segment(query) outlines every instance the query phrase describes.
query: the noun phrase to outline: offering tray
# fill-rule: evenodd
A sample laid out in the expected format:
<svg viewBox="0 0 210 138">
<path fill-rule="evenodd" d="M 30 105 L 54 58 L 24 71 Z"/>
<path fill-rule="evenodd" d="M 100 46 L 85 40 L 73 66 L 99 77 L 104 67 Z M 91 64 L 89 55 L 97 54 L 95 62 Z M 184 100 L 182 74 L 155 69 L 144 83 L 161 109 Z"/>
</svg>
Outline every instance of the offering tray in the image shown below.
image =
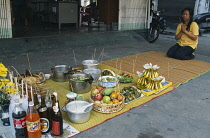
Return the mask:
<svg viewBox="0 0 210 138">
<path fill-rule="evenodd" d="M 128 87 L 124 87 L 121 91 L 120 93 L 123 94 L 124 98 L 125 96 L 125 104 L 127 104 L 136 100 L 144 96 L 144 94 L 142 94 L 142 92 L 134 86 L 130 86 Z"/>
</svg>

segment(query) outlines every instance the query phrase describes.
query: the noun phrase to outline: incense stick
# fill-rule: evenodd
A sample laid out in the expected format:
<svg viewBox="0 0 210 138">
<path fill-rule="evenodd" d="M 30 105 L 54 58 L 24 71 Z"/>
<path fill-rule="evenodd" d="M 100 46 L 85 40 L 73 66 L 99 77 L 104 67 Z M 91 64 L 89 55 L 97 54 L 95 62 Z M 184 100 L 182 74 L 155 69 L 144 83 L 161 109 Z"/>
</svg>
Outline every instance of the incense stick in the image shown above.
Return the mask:
<svg viewBox="0 0 210 138">
<path fill-rule="evenodd" d="M 121 60 L 120 67 L 120 71 L 121 69 L 122 61 Z"/>
<path fill-rule="evenodd" d="M 134 74 L 135 62 L 133 59 L 133 74 Z"/>
<path fill-rule="evenodd" d="M 30 72 L 31 70 L 30 62 L 29 58 L 28 53 L 27 56 L 29 67 Z"/>
<path fill-rule="evenodd" d="M 95 47 L 93 59 L 95 59 L 96 49 Z"/>
<path fill-rule="evenodd" d="M 116 64 L 116 68 L 117 70 L 118 59 L 117 57 Z"/>
<path fill-rule="evenodd" d="M 15 66 L 11 66 L 22 79 L 23 79 L 19 73 L 14 67 Z"/>
<path fill-rule="evenodd" d="M 98 58 L 98 62 L 100 58 L 101 57 L 103 52 L 104 52 L 104 48 L 103 48 Z"/>
<path fill-rule="evenodd" d="M 77 66 L 75 54 L 73 49 L 73 52 L 75 64 Z"/>
<path fill-rule="evenodd" d="M 169 61 L 168 63 L 168 80 L 169 78 Z"/>
</svg>

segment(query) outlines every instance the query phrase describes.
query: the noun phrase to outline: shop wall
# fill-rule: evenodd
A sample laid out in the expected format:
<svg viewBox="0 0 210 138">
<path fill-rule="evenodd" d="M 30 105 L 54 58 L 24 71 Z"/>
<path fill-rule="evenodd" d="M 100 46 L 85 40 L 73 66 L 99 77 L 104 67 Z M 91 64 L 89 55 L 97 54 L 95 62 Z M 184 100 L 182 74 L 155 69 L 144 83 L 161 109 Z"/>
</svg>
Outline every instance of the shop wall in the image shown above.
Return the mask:
<svg viewBox="0 0 210 138">
<path fill-rule="evenodd" d="M 12 32 L 11 17 L 10 1 L 11 0 L 0 0 L 0 39 L 3 38 L 12 38 Z"/>
<path fill-rule="evenodd" d="M 141 29 L 145 29 L 147 25 L 148 13 L 148 8 L 149 0 L 120 0 L 119 3 L 119 16 L 118 29 L 121 30 L 128 30 Z"/>
</svg>

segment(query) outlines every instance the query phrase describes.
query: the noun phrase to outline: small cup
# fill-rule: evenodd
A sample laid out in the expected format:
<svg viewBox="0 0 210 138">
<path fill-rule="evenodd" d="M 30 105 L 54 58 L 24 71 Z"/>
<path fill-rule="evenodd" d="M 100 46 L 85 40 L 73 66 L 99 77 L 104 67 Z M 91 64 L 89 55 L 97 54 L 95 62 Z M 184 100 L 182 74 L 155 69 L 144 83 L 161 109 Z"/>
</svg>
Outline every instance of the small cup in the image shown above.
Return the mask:
<svg viewBox="0 0 210 138">
<path fill-rule="evenodd" d="M 45 74 L 45 78 L 48 79 L 49 79 L 51 75 L 49 74 Z"/>
<path fill-rule="evenodd" d="M 79 95 L 73 92 L 69 92 L 66 96 L 68 100 L 68 102 L 70 102 L 76 100 L 78 100 L 81 96 L 83 101 L 84 100 L 84 96 L 79 94 Z"/>
</svg>

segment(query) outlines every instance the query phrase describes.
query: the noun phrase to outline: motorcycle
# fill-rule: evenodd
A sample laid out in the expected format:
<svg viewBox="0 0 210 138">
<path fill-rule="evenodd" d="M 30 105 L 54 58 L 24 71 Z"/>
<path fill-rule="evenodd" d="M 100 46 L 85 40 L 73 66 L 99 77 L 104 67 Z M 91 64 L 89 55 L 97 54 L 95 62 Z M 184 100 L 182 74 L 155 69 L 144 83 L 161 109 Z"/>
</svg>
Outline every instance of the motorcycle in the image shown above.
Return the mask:
<svg viewBox="0 0 210 138">
<path fill-rule="evenodd" d="M 193 17 L 193 21 L 197 23 L 199 27 L 199 35 L 202 36 L 205 31 L 209 31 L 210 29 L 210 13 L 200 13 L 202 14 L 198 14 Z"/>
<path fill-rule="evenodd" d="M 149 43 L 153 43 L 154 42 L 158 39 L 160 33 L 161 35 L 166 29 L 166 20 L 162 17 L 160 15 L 161 12 L 159 11 L 153 11 L 152 9 L 151 13 L 152 11 L 152 22 L 150 23 L 149 34 L 148 39 Z"/>
</svg>

